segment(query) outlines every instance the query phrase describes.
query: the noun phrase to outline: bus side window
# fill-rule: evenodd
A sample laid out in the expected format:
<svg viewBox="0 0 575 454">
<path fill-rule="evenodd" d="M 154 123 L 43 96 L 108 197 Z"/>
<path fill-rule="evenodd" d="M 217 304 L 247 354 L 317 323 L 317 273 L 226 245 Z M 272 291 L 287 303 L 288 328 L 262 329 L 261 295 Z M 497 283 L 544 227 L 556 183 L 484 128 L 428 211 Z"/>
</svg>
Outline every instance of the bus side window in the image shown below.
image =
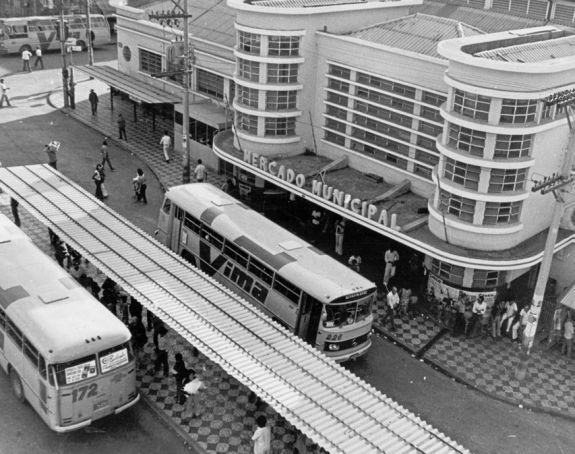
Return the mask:
<svg viewBox="0 0 575 454">
<path fill-rule="evenodd" d="M 0 329 L 4 330 L 5 328 L 5 322 L 6 318 L 4 310 L 1 307 L 0 309 Z"/>
<path fill-rule="evenodd" d="M 170 214 L 171 205 L 171 201 L 169 199 L 165 199 L 163 207 L 162 206 L 162 211 L 166 214 Z"/>
<path fill-rule="evenodd" d="M 39 358 L 39 372 L 43 379 L 46 379 L 47 377 L 47 369 L 46 362 L 42 355 L 39 355 L 38 360 Z"/>
<path fill-rule="evenodd" d="M 39 355 L 37 350 L 29 341 L 29 340 L 24 337 L 23 341 L 24 345 L 24 346 L 23 350 L 25 355 L 31 362 L 37 369 L 38 367 L 38 357 Z"/>
<path fill-rule="evenodd" d="M 13 339 L 17 346 L 21 349 L 23 340 L 22 339 L 22 334 L 20 330 L 14 325 L 12 321 L 8 318 L 6 322 L 7 330 L 7 334 Z"/>
<path fill-rule="evenodd" d="M 28 37 L 27 26 L 25 25 L 15 25 L 11 26 L 7 26 L 9 38 L 13 39 L 18 38 L 26 38 Z"/>
</svg>

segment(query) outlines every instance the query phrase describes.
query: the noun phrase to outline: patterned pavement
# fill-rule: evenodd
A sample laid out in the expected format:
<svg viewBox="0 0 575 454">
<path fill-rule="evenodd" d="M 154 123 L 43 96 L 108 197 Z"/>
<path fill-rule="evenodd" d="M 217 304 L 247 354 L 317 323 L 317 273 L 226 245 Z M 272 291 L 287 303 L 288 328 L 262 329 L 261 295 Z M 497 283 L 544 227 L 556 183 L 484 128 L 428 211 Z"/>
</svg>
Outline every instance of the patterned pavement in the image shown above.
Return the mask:
<svg viewBox="0 0 575 454">
<path fill-rule="evenodd" d="M 495 341 L 489 338 L 471 340 L 454 336 L 426 314 L 419 314 L 410 318 L 396 319 L 396 330 L 392 332 L 384 321 L 384 302 L 380 299 L 374 310 L 376 330 L 436 368 L 465 384 L 498 399 L 522 406 L 575 418 L 575 383 L 572 379 L 575 372 L 573 360 L 559 355 L 555 350 L 549 351 L 536 344 L 530 357 L 525 380 L 519 381 L 514 377 L 520 356 L 519 346 L 506 339 Z M 142 392 L 177 425 L 181 427 L 208 452 L 249 452 L 255 413 L 264 412 L 272 422 L 274 453 L 292 452 L 296 431 L 272 410 L 264 407 L 257 409 L 248 400 L 249 390 L 231 378 L 207 359 L 201 358 L 202 375 L 209 386 L 199 400 L 206 410 L 198 420 L 182 421 L 182 408 L 174 402 L 174 384 L 172 379 L 159 378 L 141 369 L 140 380 Z M 177 159 L 173 159 L 170 164 L 165 163 L 158 144 L 164 127 L 158 119 L 155 131 L 151 125 L 151 120 L 139 112 L 138 123 L 128 122 L 128 142 L 120 141 L 123 146 L 146 162 L 165 188 L 181 183 L 181 168 Z M 109 107 L 109 96 L 104 85 L 94 80 L 77 85 L 78 99 L 86 99 L 89 88 L 95 88 L 100 96 L 100 105 L 97 119 L 91 116 L 87 102 L 78 102 L 76 111 L 69 111 L 71 116 L 106 135 L 117 138 L 115 113 L 121 110 L 126 119 L 131 119 L 132 110 L 127 101 L 114 96 L 114 114 Z M 191 365 L 190 346 L 171 332 L 173 346 L 170 361 L 175 351 L 182 351 L 187 364 Z M 211 169 L 215 184 L 223 183 L 224 178 Z M 50 97 L 54 105 L 62 104 L 56 92 Z M 308 441 L 309 452 L 317 452 L 317 448 L 310 446 Z M 147 352 L 151 354 L 151 343 Z"/>
</svg>

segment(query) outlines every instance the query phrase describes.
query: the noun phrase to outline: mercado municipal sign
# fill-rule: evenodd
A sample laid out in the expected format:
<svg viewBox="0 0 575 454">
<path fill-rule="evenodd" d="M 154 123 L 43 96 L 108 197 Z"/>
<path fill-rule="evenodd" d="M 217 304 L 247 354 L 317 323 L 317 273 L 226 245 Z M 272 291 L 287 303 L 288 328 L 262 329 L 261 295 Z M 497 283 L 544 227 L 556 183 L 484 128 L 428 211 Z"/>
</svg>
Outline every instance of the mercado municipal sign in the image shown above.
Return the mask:
<svg viewBox="0 0 575 454">
<path fill-rule="evenodd" d="M 253 153 L 246 152 L 244 161 L 276 178 L 284 181 L 323 199 L 370 220 L 389 227 L 389 222 L 387 210 L 383 209 L 379 209 L 376 205 L 369 203 L 341 190 L 325 184 L 321 180 L 313 179 L 311 182 L 311 191 L 305 187 L 307 182 L 306 176 L 300 173 L 296 173 L 293 169 L 280 164 L 263 156 Z M 392 215 L 391 227 L 395 228 L 395 215 Z"/>
</svg>

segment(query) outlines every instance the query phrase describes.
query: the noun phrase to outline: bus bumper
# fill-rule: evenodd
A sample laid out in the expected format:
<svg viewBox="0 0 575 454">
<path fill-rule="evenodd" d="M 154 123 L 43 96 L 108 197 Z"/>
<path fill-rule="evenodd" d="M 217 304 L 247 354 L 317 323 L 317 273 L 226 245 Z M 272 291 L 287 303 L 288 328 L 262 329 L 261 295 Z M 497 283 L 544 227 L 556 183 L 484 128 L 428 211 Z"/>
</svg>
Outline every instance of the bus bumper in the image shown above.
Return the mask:
<svg viewBox="0 0 575 454">
<path fill-rule="evenodd" d="M 92 419 L 90 419 L 77 423 L 73 425 L 61 426 L 54 426 L 53 430 L 58 433 L 64 433 L 74 431 L 88 426 L 92 424 Z"/>
<path fill-rule="evenodd" d="M 114 410 L 114 414 L 116 414 L 120 413 L 136 404 L 140 399 L 140 394 L 138 393 L 135 398 L 131 401 L 127 403 L 122 406 L 117 408 Z"/>
<path fill-rule="evenodd" d="M 324 351 L 325 355 L 332 357 L 335 361 L 339 363 L 354 360 L 364 355 L 368 351 L 372 344 L 371 338 L 368 341 L 355 349 L 350 351 L 343 355 L 339 352 L 332 352 L 334 353 Z"/>
</svg>

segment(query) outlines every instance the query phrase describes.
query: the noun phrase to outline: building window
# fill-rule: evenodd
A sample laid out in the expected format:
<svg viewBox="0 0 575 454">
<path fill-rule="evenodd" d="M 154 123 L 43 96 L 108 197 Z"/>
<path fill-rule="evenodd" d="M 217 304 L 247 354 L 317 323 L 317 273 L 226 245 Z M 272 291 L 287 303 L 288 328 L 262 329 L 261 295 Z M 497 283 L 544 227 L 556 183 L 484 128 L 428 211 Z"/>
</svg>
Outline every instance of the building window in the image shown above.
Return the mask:
<svg viewBox="0 0 575 454">
<path fill-rule="evenodd" d="M 472 287 L 476 289 L 493 289 L 497 287 L 504 282 L 505 272 L 501 272 L 489 270 L 481 270 L 475 269 L 473 275 L 473 282 Z"/>
<path fill-rule="evenodd" d="M 435 166 L 439 161 L 439 156 L 434 154 L 429 153 L 421 150 L 416 150 L 415 157 L 416 160 L 420 162 L 431 166 Z"/>
<path fill-rule="evenodd" d="M 238 77 L 255 82 L 259 82 L 259 76 L 260 66 L 259 62 L 252 61 L 243 59 L 238 59 L 237 63 Z"/>
<path fill-rule="evenodd" d="M 514 202 L 487 202 L 485 208 L 485 212 L 483 221 L 483 225 L 512 224 L 519 222 L 522 205 L 522 201 L 518 201 Z"/>
<path fill-rule="evenodd" d="M 279 111 L 295 109 L 296 107 L 297 95 L 297 91 L 268 91 L 266 94 L 266 111 Z"/>
<path fill-rule="evenodd" d="M 345 144 L 345 137 L 341 135 L 334 133 L 331 131 L 325 131 L 324 138 L 326 141 L 342 146 L 346 145 Z"/>
<path fill-rule="evenodd" d="M 224 100 L 224 78 L 216 74 L 206 71 L 202 69 L 196 69 L 196 87 L 197 91 L 206 94 L 219 100 Z"/>
<path fill-rule="evenodd" d="M 552 119 L 553 113 L 553 106 L 555 105 L 551 104 L 543 103 L 543 105 L 541 117 L 542 120 L 548 119 Z"/>
<path fill-rule="evenodd" d="M 522 169 L 492 169 L 489 184 L 488 192 L 492 193 L 496 193 L 512 191 L 520 191 L 524 189 L 526 179 L 528 170 L 526 167 Z"/>
<path fill-rule="evenodd" d="M 387 124 L 359 114 L 354 114 L 353 119 L 353 123 L 383 134 L 396 138 L 409 142 L 411 134 L 410 132 Z"/>
<path fill-rule="evenodd" d="M 464 267 L 453 265 L 449 263 L 440 261 L 434 258 L 431 263 L 431 270 L 433 274 L 439 277 L 443 280 L 456 285 L 463 285 Z"/>
<path fill-rule="evenodd" d="M 473 219 L 476 201 L 471 199 L 469 199 L 441 190 L 439 203 L 441 211 L 454 216 L 458 218 L 462 221 L 472 223 Z"/>
<path fill-rule="evenodd" d="M 238 84 L 237 89 L 238 90 L 237 97 L 237 102 L 242 105 L 251 107 L 257 109 L 258 107 L 259 90 L 250 88 Z"/>
<path fill-rule="evenodd" d="M 256 55 L 260 55 L 261 41 L 261 35 L 256 34 L 242 31 L 238 31 L 238 47 L 240 51 L 246 53 Z"/>
<path fill-rule="evenodd" d="M 329 73 L 330 75 L 344 79 L 350 80 L 351 76 L 351 70 L 335 65 L 329 65 Z"/>
<path fill-rule="evenodd" d="M 268 55 L 273 56 L 298 56 L 299 52 L 300 36 L 268 36 Z"/>
<path fill-rule="evenodd" d="M 395 112 L 366 102 L 360 101 L 356 101 L 354 106 L 355 110 L 365 113 L 378 118 L 384 120 L 403 126 L 410 128 L 412 127 L 412 117 Z"/>
<path fill-rule="evenodd" d="M 531 148 L 533 137 L 530 133 L 529 135 L 497 135 L 496 140 L 494 154 L 494 158 L 505 159 L 509 159 L 526 157 L 530 155 Z"/>
<path fill-rule="evenodd" d="M 447 157 L 445 162 L 444 177 L 469 189 L 477 190 L 479 181 L 480 171 L 480 167 L 468 164 L 448 158 Z"/>
<path fill-rule="evenodd" d="M 483 154 L 485 146 L 486 133 L 482 131 L 477 131 L 454 124 L 449 124 L 449 131 L 448 144 L 452 147 L 459 150 L 467 152 L 475 156 L 483 157 Z"/>
<path fill-rule="evenodd" d="M 369 86 L 378 88 L 385 91 L 395 93 L 405 97 L 411 98 L 415 98 L 415 88 L 402 84 L 363 73 L 357 73 L 357 82 L 364 85 L 369 85 Z"/>
<path fill-rule="evenodd" d="M 330 118 L 326 118 L 325 124 L 326 128 L 328 128 L 345 134 L 346 130 L 346 124 L 342 122 Z"/>
<path fill-rule="evenodd" d="M 434 121 L 439 123 L 443 123 L 443 118 L 442 118 L 439 110 L 425 106 L 421 106 L 420 112 L 420 116 L 429 120 Z"/>
<path fill-rule="evenodd" d="M 295 120 L 294 116 L 289 118 L 265 118 L 265 136 L 291 136 L 295 135 Z"/>
<path fill-rule="evenodd" d="M 453 110 L 464 116 L 479 120 L 483 120 L 487 121 L 488 119 L 490 104 L 490 98 L 483 96 L 462 91 L 463 90 L 455 90 Z"/>
<path fill-rule="evenodd" d="M 443 130 L 443 126 L 434 124 L 420 120 L 419 123 L 418 127 L 418 131 L 432 136 L 436 137 L 441 134 Z"/>
<path fill-rule="evenodd" d="M 258 123 L 258 117 L 254 115 L 249 115 L 239 111 L 235 113 L 238 127 L 241 130 L 254 135 L 257 135 Z"/>
<path fill-rule="evenodd" d="M 389 164 L 402 169 L 406 169 L 407 167 L 408 161 L 393 154 L 366 144 L 356 141 L 352 141 L 350 147 L 352 150 L 371 157 L 387 164 Z"/>
<path fill-rule="evenodd" d="M 523 124 L 535 121 L 535 118 L 537 104 L 537 100 L 527 100 L 503 99 L 501 111 L 500 122 L 502 123 Z"/>
<path fill-rule="evenodd" d="M 329 79 L 328 84 L 328 86 L 330 89 L 346 93 L 349 93 L 349 83 L 345 82 L 335 79 Z"/>
<path fill-rule="evenodd" d="M 327 115 L 339 118 L 345 120 L 347 119 L 347 111 L 338 107 L 333 106 L 331 105 L 327 105 L 326 108 L 326 115 Z"/>
<path fill-rule="evenodd" d="M 143 49 L 139 49 L 139 71 L 149 74 L 160 73 L 162 72 L 162 58 L 160 54 L 154 53 Z"/>
<path fill-rule="evenodd" d="M 347 107 L 349 98 L 347 96 L 341 95 L 337 93 L 332 92 L 328 92 L 327 95 L 327 101 L 336 104 Z"/>
<path fill-rule="evenodd" d="M 298 79 L 298 74 L 299 64 L 268 64 L 267 73 L 267 83 L 292 84 L 297 83 Z"/>
<path fill-rule="evenodd" d="M 379 147 L 402 154 L 406 156 L 409 154 L 409 146 L 406 145 L 386 137 L 361 129 L 357 128 L 352 128 L 352 136 L 359 139 Z"/>
<path fill-rule="evenodd" d="M 415 164 L 414 169 L 414 174 L 416 174 L 428 180 L 432 180 L 432 169 L 423 165 L 419 164 Z"/>
<path fill-rule="evenodd" d="M 407 101 L 385 94 L 376 91 L 361 87 L 356 87 L 356 96 L 362 98 L 366 99 L 375 103 L 387 106 L 410 113 L 413 113 L 414 103 Z"/>
<path fill-rule="evenodd" d="M 444 103 L 445 103 L 447 98 L 445 96 L 425 91 L 423 91 L 422 96 L 422 102 L 438 107 L 439 107 Z"/>
<path fill-rule="evenodd" d="M 436 143 L 435 139 L 430 139 L 426 137 L 421 136 L 417 136 L 416 144 L 419 146 L 431 151 L 437 152 Z"/>
</svg>

